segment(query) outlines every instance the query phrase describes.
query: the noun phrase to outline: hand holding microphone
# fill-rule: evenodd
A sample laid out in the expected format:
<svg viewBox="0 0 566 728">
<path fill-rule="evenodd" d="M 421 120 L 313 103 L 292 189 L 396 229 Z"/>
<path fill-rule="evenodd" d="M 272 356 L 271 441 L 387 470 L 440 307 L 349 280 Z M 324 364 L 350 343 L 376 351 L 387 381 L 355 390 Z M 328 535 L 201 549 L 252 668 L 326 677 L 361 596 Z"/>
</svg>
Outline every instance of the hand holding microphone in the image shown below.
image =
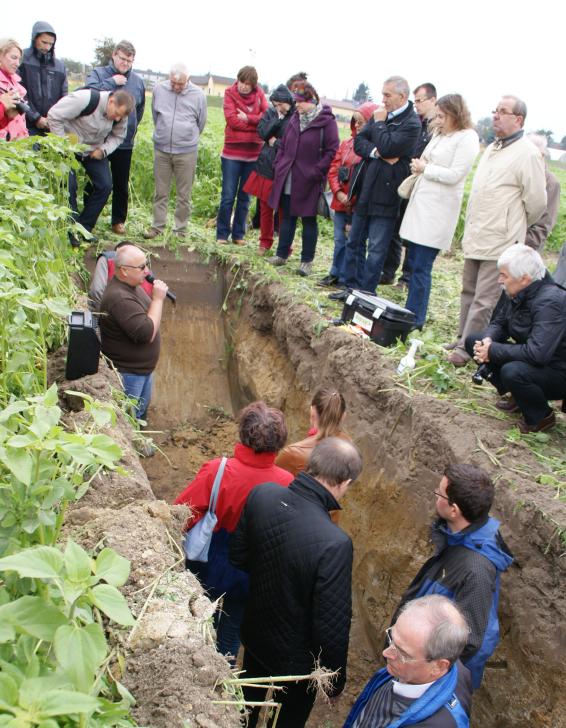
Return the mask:
<svg viewBox="0 0 566 728">
<path fill-rule="evenodd" d="M 152 284 L 162 284 L 163 286 L 167 286 L 163 282 L 158 280 L 151 274 L 147 274 L 145 277 L 146 281 Z M 165 296 L 168 298 L 174 303 L 176 303 L 176 295 L 170 290 L 166 287 Z M 161 290 L 161 286 L 160 286 L 158 290 Z"/>
</svg>

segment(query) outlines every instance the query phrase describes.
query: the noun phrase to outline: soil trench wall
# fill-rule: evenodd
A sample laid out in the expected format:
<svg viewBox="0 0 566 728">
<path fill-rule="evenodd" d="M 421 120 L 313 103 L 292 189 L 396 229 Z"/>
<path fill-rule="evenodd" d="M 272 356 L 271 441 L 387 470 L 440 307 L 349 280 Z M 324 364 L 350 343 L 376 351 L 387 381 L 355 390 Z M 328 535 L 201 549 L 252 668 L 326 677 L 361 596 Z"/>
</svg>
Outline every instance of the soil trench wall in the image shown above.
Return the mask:
<svg viewBox="0 0 566 728">
<path fill-rule="evenodd" d="M 365 467 L 361 478 L 345 498 L 341 525 L 351 535 L 355 546 L 354 593 L 358 614 L 376 659 L 367 674 L 379 666 L 384 630 L 402 592 L 431 552 L 428 535 L 434 509 L 434 493 L 445 465 L 452 462 L 474 462 L 499 477 L 494 514 L 502 523 L 502 531 L 516 561 L 503 577 L 500 603 L 501 643 L 486 669 L 483 685 L 474 698 L 473 726 L 515 728 L 537 725 L 552 728 L 566 727 L 565 652 L 564 562 L 556 527 L 560 504 L 552 503 L 552 490 L 542 504 L 536 502 L 541 486 L 523 480 L 505 467 L 497 471 L 477 441 L 478 427 L 485 448 L 501 446 L 506 425 L 463 413 L 447 402 L 416 394 L 411 398 L 392 383 L 392 365 L 381 356 L 379 347 L 332 328 L 320 333 L 319 316 L 297 302 L 278 285 L 249 281 L 247 295 L 231 294 L 229 325 L 232 337 L 232 379 L 238 381 L 249 400 L 261 398 L 284 410 L 290 431 L 290 441 L 303 438 L 308 427 L 308 408 L 313 390 L 322 383 L 334 384 L 344 395 L 348 404 L 346 428 L 362 451 Z M 512 448 L 504 465 L 512 466 L 516 455 Z M 227 289 L 232 274 L 227 273 Z"/>
</svg>

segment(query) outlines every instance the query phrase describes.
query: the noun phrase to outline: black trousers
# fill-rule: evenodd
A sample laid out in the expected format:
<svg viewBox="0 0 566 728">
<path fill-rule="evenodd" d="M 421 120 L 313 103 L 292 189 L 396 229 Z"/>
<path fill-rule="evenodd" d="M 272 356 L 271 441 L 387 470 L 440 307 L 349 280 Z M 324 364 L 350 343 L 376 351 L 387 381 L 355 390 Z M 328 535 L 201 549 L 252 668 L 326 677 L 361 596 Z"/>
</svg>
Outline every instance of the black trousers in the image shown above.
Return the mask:
<svg viewBox="0 0 566 728">
<path fill-rule="evenodd" d="M 77 157 L 87 174 L 88 180 L 84 188 L 84 205 L 83 210 L 79 215 L 77 201 L 77 181 L 74 169 L 69 176 L 69 190 L 70 206 L 73 211 L 75 220 L 90 232 L 94 227 L 112 191 L 112 179 L 107 158 L 99 160 L 88 157 L 84 159 Z"/>
<path fill-rule="evenodd" d="M 566 373 L 546 366 L 535 366 L 522 361 L 512 361 L 499 366 L 490 363 L 492 373 L 491 382 L 500 394 L 510 393 L 521 411 L 527 424 L 534 425 L 550 414 L 551 410 L 547 400 L 561 399 L 566 398 Z M 473 357 L 473 346 L 475 341 L 483 338 L 484 334 L 482 332 L 468 336 L 465 343 L 468 354 Z"/>
<path fill-rule="evenodd" d="M 401 281 L 408 283 L 410 279 L 410 270 L 408 248 L 399 235 L 400 227 L 409 201 L 403 199 L 400 204 L 400 208 L 395 227 L 395 231 L 391 240 L 386 259 L 383 268 L 382 277 L 389 280 L 394 280 L 404 250 L 404 255 L 402 269 Z"/>
<path fill-rule="evenodd" d="M 308 681 L 303 681 L 294 683 L 280 683 L 285 689 L 273 692 L 273 701 L 282 704 L 277 722 L 277 728 L 304 728 L 314 704 L 316 696 L 316 692 Z M 270 675 L 271 671 L 256 660 L 249 652 L 245 649 L 243 663 L 245 674 L 241 677 L 265 677 Z M 265 700 L 267 690 L 262 688 L 244 687 L 243 692 L 245 700 L 251 702 L 259 702 Z M 248 728 L 256 728 L 261 707 L 251 708 L 251 714 L 248 720 Z M 268 726 L 272 726 L 274 715 L 269 719 Z"/>
<path fill-rule="evenodd" d="M 113 189 L 112 196 L 112 202 L 111 225 L 123 223 L 127 220 L 129 189 L 129 179 L 132 155 L 133 149 L 121 149 L 119 148 L 109 155 L 108 159 L 110 163 Z"/>
</svg>

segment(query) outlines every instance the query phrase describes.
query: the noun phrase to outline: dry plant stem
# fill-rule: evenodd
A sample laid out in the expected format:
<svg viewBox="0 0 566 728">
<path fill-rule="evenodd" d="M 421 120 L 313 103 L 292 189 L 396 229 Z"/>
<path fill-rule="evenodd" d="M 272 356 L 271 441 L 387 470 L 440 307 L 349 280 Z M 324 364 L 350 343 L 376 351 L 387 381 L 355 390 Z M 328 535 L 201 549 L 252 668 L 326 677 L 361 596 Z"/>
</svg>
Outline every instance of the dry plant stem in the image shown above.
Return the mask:
<svg viewBox="0 0 566 728">
<path fill-rule="evenodd" d="M 184 561 L 184 559 L 180 559 L 170 566 L 155 579 L 148 596 L 142 607 L 134 625 L 131 630 L 127 640 L 128 645 L 130 643 L 137 628 L 150 602 L 161 579 L 170 571 Z"/>
</svg>

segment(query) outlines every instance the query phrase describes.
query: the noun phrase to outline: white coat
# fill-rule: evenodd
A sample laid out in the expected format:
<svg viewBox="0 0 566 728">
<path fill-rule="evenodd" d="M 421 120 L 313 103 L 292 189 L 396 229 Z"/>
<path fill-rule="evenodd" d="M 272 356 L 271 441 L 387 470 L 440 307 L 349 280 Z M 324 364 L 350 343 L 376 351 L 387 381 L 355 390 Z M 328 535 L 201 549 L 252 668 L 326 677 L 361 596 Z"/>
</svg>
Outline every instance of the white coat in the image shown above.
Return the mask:
<svg viewBox="0 0 566 728">
<path fill-rule="evenodd" d="M 425 149 L 422 156 L 427 162 L 424 172 L 418 178 L 414 186 L 405 212 L 400 230 L 400 237 L 405 240 L 425 246 L 445 250 L 450 248 L 459 217 L 466 178 L 472 167 L 479 150 L 479 141 L 477 133 L 472 129 L 465 129 L 446 134 L 438 134 L 434 136 Z"/>
</svg>

